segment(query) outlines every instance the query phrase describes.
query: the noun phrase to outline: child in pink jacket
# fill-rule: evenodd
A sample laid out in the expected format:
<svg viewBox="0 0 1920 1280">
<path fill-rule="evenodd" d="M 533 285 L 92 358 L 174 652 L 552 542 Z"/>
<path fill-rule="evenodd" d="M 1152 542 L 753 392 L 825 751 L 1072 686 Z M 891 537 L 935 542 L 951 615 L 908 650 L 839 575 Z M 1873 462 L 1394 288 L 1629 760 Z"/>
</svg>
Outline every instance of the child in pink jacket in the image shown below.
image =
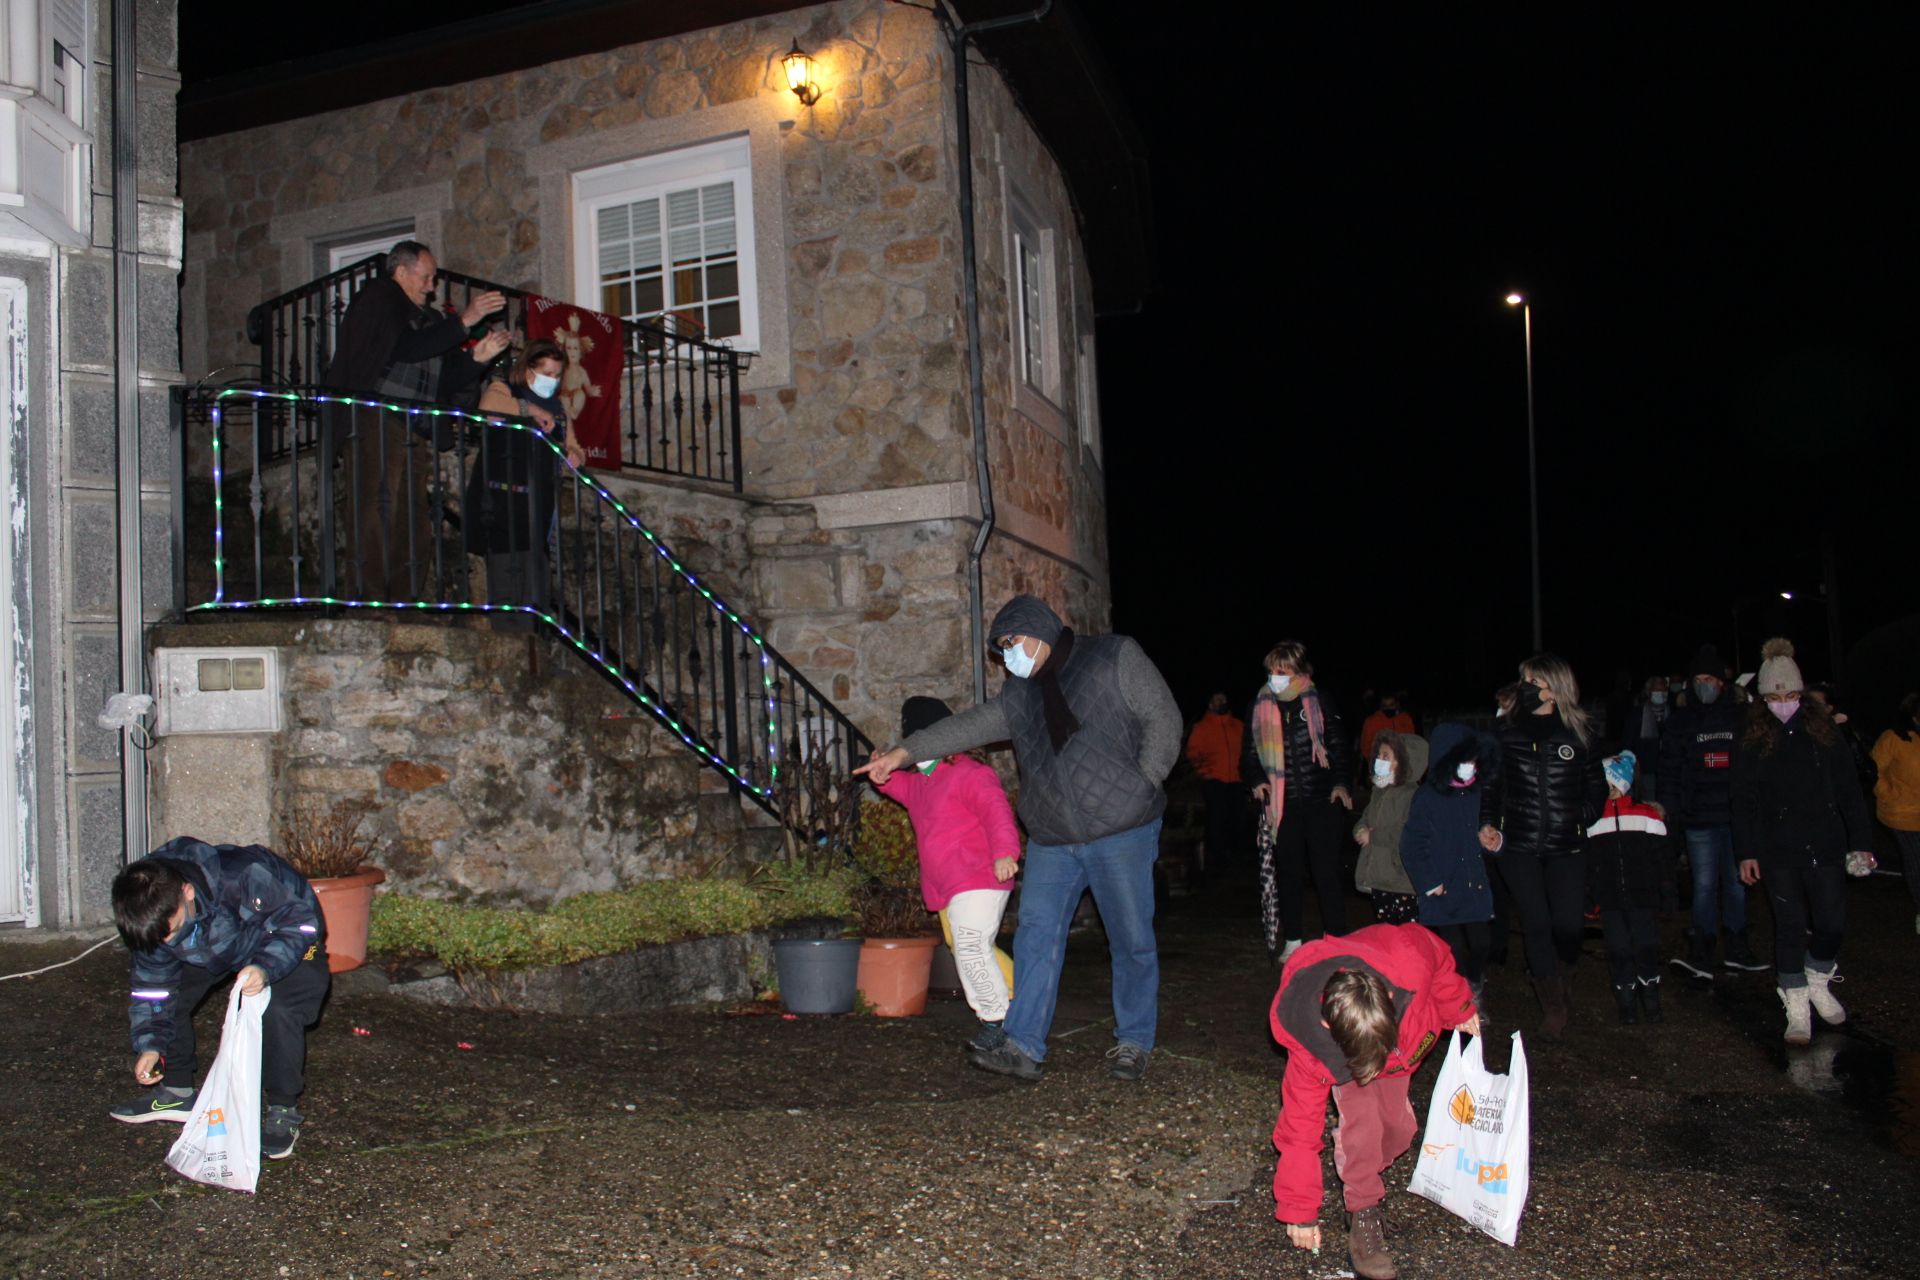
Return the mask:
<svg viewBox="0 0 1920 1280">
<path fill-rule="evenodd" d="M 1012 991 L 1012 961 L 995 943 L 1021 853 L 1020 833 L 996 771 L 971 756 L 959 755 L 895 771 L 879 791 L 907 808 L 919 853 L 923 897 L 928 909 L 938 912 L 966 997 L 983 1027 L 971 1044 L 988 1049 L 1005 1037 L 1001 1029 Z M 940 699 L 916 696 L 905 701 L 902 713 L 903 739 L 953 714 Z"/>
</svg>

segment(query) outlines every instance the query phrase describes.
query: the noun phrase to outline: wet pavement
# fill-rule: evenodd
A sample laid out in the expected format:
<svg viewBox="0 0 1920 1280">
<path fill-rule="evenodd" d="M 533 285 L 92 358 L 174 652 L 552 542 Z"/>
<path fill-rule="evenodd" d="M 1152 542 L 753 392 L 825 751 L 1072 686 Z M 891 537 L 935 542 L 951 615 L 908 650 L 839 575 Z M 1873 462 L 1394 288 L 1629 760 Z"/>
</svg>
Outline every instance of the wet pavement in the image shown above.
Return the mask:
<svg viewBox="0 0 1920 1280">
<path fill-rule="evenodd" d="M 786 1019 L 773 1012 L 698 1009 L 624 1020 L 452 1011 L 403 1002 L 366 977 L 342 985 L 311 1040 L 307 1127 L 292 1159 L 267 1165 L 256 1197 L 189 1185 L 161 1165 L 173 1125 L 119 1126 L 105 1113 L 131 1086 L 124 1028 L 124 959 L 113 946 L 46 976 L 0 984 L 0 1275 L 63 1277 L 1170 1277 L 1338 1277 L 1346 1268 L 1335 1205 L 1320 1258 L 1289 1249 L 1272 1215 L 1270 1134 L 1283 1060 L 1264 1030 L 1273 977 L 1260 946 L 1251 882 L 1226 881 L 1168 903 L 1162 918 L 1162 1046 L 1142 1084 L 1109 1080 L 1101 1056 L 1111 1044 L 1103 941 L 1093 930 L 1073 939 L 1047 1079 L 1031 1087 L 967 1069 L 958 1051 L 971 1019 L 958 999 L 937 1000 L 924 1019 Z M 1920 1274 L 1920 1163 L 1914 1139 L 1920 1093 L 1920 942 L 1903 885 L 1879 878 L 1856 887 L 1840 996 L 1855 1016 L 1802 1051 L 1785 1050 L 1769 974 L 1667 986 L 1665 1025 L 1617 1026 L 1592 938 L 1573 1029 L 1559 1045 L 1527 1039 L 1533 1078 L 1534 1181 L 1516 1249 L 1500 1245 L 1404 1190 L 1389 1199 L 1389 1233 L 1406 1277 L 1889 1276 Z M 1496 970 L 1490 984 L 1490 1065 L 1504 1066 L 1509 1031 L 1533 1023 L 1522 974 Z M 66 959 L 81 943 L 0 944 L 0 973 Z M 1436 1068 L 1426 1067 L 1413 1090 L 1422 1115 Z M 210 1042 L 224 1001 L 201 1011 Z M 1404 1188 L 1411 1160 L 1401 1161 L 1388 1184 Z"/>
</svg>

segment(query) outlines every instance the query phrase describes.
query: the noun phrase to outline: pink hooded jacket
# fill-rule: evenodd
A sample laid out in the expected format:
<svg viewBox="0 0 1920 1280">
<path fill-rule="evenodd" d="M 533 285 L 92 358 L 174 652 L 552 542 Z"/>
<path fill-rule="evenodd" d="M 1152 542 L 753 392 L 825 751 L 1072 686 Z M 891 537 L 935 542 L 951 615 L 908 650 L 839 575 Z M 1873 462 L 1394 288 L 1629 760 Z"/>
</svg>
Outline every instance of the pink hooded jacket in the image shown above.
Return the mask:
<svg viewBox="0 0 1920 1280">
<path fill-rule="evenodd" d="M 915 834 L 920 860 L 923 897 L 928 910 L 942 911 L 955 894 L 969 890 L 1010 888 L 995 878 L 993 864 L 998 857 L 1020 858 L 1022 845 L 1011 807 L 995 770 L 964 755 L 942 760 L 932 773 L 924 776 L 912 767 L 895 770 L 880 791 L 906 808 Z"/>
</svg>

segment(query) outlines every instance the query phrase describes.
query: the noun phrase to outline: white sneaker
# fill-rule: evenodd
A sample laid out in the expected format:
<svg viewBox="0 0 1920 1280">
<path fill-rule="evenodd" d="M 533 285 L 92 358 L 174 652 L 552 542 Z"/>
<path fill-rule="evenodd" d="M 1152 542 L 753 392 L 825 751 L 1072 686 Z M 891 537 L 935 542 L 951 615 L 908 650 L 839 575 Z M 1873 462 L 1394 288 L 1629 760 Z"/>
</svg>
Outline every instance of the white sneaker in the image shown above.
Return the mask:
<svg viewBox="0 0 1920 1280">
<path fill-rule="evenodd" d="M 1777 992 L 1786 1010 L 1787 1024 L 1784 1035 L 1785 1042 L 1792 1046 L 1805 1046 L 1811 1042 L 1811 1023 L 1808 987 L 1777 988 Z"/>
<path fill-rule="evenodd" d="M 1281 963 L 1285 963 L 1303 944 L 1303 940 L 1297 939 L 1288 939 L 1285 943 L 1279 957 Z"/>
<path fill-rule="evenodd" d="M 1840 1025 L 1846 1021 L 1846 1012 L 1830 991 L 1830 984 L 1842 980 L 1836 971 L 1820 972 L 1809 969 L 1805 972 L 1809 983 L 1807 989 L 1812 1008 L 1829 1025 Z"/>
</svg>

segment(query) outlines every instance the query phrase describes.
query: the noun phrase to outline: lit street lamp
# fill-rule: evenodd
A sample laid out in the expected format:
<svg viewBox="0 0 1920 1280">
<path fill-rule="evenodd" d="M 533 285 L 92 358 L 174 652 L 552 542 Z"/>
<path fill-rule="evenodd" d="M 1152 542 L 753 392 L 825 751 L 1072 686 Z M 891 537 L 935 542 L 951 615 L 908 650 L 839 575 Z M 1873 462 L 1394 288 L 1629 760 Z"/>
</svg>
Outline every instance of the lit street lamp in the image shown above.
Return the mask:
<svg viewBox="0 0 1920 1280">
<path fill-rule="evenodd" d="M 1537 467 L 1531 334 L 1530 303 L 1524 294 L 1512 291 L 1504 299 L 1510 307 L 1518 307 L 1522 311 L 1526 362 L 1530 548 L 1531 556 L 1532 646 L 1536 654 L 1544 650 L 1541 602 Z"/>
</svg>

